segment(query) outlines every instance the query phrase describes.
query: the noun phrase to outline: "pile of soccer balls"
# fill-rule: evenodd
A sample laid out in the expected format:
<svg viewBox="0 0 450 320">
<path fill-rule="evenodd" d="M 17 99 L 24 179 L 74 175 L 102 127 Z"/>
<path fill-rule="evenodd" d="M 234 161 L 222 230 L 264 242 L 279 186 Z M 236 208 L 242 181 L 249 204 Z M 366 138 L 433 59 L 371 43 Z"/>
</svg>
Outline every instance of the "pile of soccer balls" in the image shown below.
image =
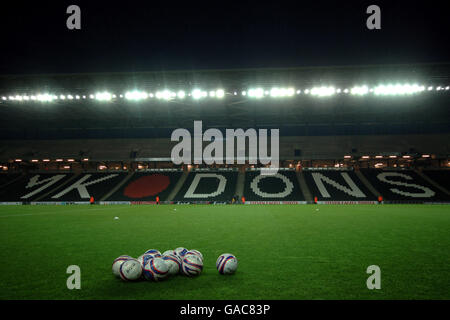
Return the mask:
<svg viewBox="0 0 450 320">
<path fill-rule="evenodd" d="M 127 255 L 120 256 L 113 261 L 112 267 L 112 271 L 115 276 L 120 278 L 125 281 L 135 281 L 143 278 L 152 281 L 160 281 L 166 278 L 180 273 L 190 277 L 198 276 L 203 271 L 203 255 L 197 250 L 190 250 L 180 247 L 174 250 L 168 250 L 161 254 L 158 250 L 154 249 L 148 250 L 136 259 Z M 216 267 L 220 274 L 232 274 L 236 271 L 238 263 L 236 257 L 231 254 L 226 253 L 219 256 L 216 262 Z"/>
</svg>

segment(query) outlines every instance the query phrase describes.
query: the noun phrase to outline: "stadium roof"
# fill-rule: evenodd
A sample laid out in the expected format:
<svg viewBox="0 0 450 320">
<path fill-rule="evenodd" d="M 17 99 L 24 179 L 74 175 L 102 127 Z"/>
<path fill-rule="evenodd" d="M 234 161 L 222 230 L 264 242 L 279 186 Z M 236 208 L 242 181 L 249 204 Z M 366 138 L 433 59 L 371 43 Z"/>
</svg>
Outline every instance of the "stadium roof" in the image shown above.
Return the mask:
<svg viewBox="0 0 450 320">
<path fill-rule="evenodd" d="M 202 120 L 204 127 L 232 128 L 261 127 L 291 127 L 292 134 L 307 135 L 327 134 L 334 135 L 343 132 L 347 134 L 367 134 L 396 132 L 435 133 L 440 130 L 448 131 L 450 127 L 450 117 L 448 105 L 450 90 L 426 92 L 415 95 L 389 97 L 368 95 L 363 97 L 339 94 L 332 97 L 316 98 L 303 94 L 283 99 L 253 99 L 240 93 L 259 86 L 268 90 L 272 87 L 310 88 L 316 86 L 350 87 L 365 84 L 372 86 L 391 83 L 416 83 L 427 88 L 447 88 L 450 84 L 450 64 L 386 65 L 251 69 L 171 71 L 165 72 L 114 73 L 26 75 L 0 75 L 0 95 L 42 93 L 47 91 L 67 95 L 88 95 L 86 100 L 71 101 L 59 99 L 47 104 L 36 101 L 19 101 L 0 100 L 1 133 L 3 137 L 19 137 L 31 135 L 36 138 L 53 134 L 57 136 L 63 131 L 72 130 L 75 137 L 90 129 L 122 130 L 121 137 L 131 128 L 145 131 L 138 134 L 147 137 L 145 129 L 192 128 L 194 120 Z M 196 88 L 207 90 L 222 88 L 228 93 L 225 99 L 201 99 L 197 101 L 190 99 L 168 101 L 153 99 L 132 102 L 118 98 L 104 103 L 89 99 L 89 95 L 105 91 L 124 94 L 127 90 L 162 90 L 167 88 L 175 91 L 182 90 L 189 91 Z M 166 136 L 170 129 L 161 134 Z M 42 131 L 53 130 L 51 134 Z"/>
</svg>

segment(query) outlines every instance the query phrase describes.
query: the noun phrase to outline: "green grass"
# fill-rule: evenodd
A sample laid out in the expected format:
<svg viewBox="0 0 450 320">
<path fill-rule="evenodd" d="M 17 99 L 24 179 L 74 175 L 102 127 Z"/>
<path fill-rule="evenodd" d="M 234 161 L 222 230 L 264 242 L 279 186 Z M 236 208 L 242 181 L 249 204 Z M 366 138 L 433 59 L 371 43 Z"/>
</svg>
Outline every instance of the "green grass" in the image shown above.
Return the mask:
<svg viewBox="0 0 450 320">
<path fill-rule="evenodd" d="M 450 205 L 319 205 L 254 205 L 242 206 L 220 205 L 197 205 L 159 206 L 0 206 L 0 250 L 2 257 L 0 277 L 0 299 L 450 299 Z M 111 270 L 112 259 L 123 254 L 138 256 L 148 249 L 155 248 L 162 252 L 180 246 L 200 250 L 205 258 L 203 274 L 196 278 L 177 276 L 158 283 L 148 282 L 125 283 L 113 276 Z M 239 261 L 238 272 L 232 276 L 220 276 L 215 268 L 215 262 L 220 253 L 234 253 Z M 368 290 L 366 286 L 366 270 L 369 265 L 378 265 L 381 269 L 381 290 Z M 81 269 L 81 290 L 68 290 L 66 285 L 68 265 L 78 265 Z"/>
</svg>

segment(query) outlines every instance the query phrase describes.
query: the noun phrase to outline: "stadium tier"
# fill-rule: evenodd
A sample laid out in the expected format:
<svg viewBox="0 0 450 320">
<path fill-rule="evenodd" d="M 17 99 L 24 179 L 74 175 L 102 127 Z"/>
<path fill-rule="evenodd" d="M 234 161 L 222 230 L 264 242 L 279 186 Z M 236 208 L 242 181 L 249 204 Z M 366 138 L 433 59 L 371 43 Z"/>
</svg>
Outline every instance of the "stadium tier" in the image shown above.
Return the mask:
<svg viewBox="0 0 450 320">
<path fill-rule="evenodd" d="M 424 202 L 446 202 L 450 201 L 450 195 L 440 190 L 438 187 L 431 184 L 415 172 L 412 170 L 390 170 L 368 169 L 362 169 L 361 171 L 373 187 L 383 196 L 384 200 L 391 201 Z"/>
<path fill-rule="evenodd" d="M 41 199 L 39 201 L 47 201 L 51 202 L 60 201 L 78 202 L 79 201 L 88 201 L 92 195 L 96 201 L 99 200 L 110 192 L 114 186 L 115 186 L 126 177 L 127 173 L 82 173 L 67 183 L 61 184 L 54 190 Z"/>
<path fill-rule="evenodd" d="M 152 172 L 137 172 L 132 175 L 131 178 L 122 185 L 110 196 L 104 200 L 115 201 L 155 201 L 158 195 L 161 201 L 166 200 L 175 186 L 182 174 L 182 171 L 154 171 Z"/>
<path fill-rule="evenodd" d="M 448 191 L 450 190 L 450 170 L 424 170 L 423 173 L 432 180 L 440 186 L 444 188 Z"/>
<path fill-rule="evenodd" d="M 53 190 L 69 181 L 74 175 L 73 173 L 34 173 L 24 175 L 15 181 L 3 187 L 0 191 L 0 201 L 33 201 L 41 198 Z"/>
<path fill-rule="evenodd" d="M 273 202 L 280 201 L 305 201 L 305 197 L 302 194 L 296 174 L 295 170 L 280 170 L 274 175 L 262 175 L 260 170 L 256 171 L 247 171 L 245 177 L 245 182 L 244 193 L 246 201 L 257 202 L 264 202 L 268 201 Z"/>
<path fill-rule="evenodd" d="M 189 173 L 184 183 L 175 197 L 174 200 L 180 202 L 227 202 L 231 200 L 235 193 L 238 173 L 237 171 L 219 171 L 209 170 L 207 171 L 194 171 Z"/>
<path fill-rule="evenodd" d="M 320 170 L 308 170 L 303 173 L 307 184 L 313 197 L 317 197 L 319 201 L 376 201 L 377 197 L 366 187 L 353 171 Z"/>
</svg>

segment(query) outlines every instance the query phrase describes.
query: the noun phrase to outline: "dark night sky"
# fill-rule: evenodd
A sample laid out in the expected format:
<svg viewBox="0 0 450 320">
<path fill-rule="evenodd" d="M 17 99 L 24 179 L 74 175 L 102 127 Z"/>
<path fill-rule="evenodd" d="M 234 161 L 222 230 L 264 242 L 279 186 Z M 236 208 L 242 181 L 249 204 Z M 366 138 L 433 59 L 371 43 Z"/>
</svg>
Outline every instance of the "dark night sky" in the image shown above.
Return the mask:
<svg viewBox="0 0 450 320">
<path fill-rule="evenodd" d="M 421 1 L 416 3 L 412 1 L 306 1 L 284 2 L 280 1 L 252 2 L 214 0 L 209 2 L 191 1 L 180 2 L 166 1 L 112 1 L 108 2 L 71 0 L 47 2 L 39 1 L 15 1 L 11 4 L 1 1 L 0 26 L 0 74 L 25 73 L 47 73 L 145 71 L 269 67 L 290 67 L 303 66 L 446 62 L 450 61 L 446 44 L 449 40 L 448 12 L 441 2 Z M 366 7 L 371 4 L 380 5 L 382 14 L 382 30 L 371 31 L 366 28 Z M 81 6 L 82 30 L 72 31 L 66 28 L 66 9 L 71 3 Z"/>
</svg>

